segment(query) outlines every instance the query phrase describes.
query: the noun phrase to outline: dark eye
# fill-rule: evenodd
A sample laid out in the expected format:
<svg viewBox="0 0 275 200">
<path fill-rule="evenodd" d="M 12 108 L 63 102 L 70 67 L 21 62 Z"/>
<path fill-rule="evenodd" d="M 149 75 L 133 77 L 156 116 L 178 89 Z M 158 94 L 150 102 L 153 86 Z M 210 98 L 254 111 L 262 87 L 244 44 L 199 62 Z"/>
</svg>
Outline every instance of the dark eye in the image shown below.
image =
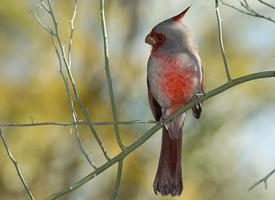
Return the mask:
<svg viewBox="0 0 275 200">
<path fill-rule="evenodd" d="M 165 39 L 164 35 L 160 34 L 156 34 L 156 39 L 159 41 L 164 41 Z"/>
<path fill-rule="evenodd" d="M 162 41 L 164 38 L 162 34 L 157 34 L 156 37 L 159 41 Z"/>
</svg>

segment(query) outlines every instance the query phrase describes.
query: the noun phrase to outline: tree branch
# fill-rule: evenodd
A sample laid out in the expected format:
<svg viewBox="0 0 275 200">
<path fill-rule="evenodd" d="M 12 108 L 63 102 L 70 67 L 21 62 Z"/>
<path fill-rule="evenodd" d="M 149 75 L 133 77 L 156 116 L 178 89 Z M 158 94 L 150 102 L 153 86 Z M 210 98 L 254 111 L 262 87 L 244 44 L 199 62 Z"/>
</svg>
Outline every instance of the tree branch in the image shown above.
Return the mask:
<svg viewBox="0 0 275 200">
<path fill-rule="evenodd" d="M 265 188 L 266 190 L 268 186 L 267 182 L 270 177 L 275 173 L 275 169 L 273 170 L 267 175 L 265 177 L 258 181 L 253 185 L 249 188 L 249 191 L 253 190 L 255 187 L 262 183 L 264 183 Z"/>
<path fill-rule="evenodd" d="M 114 200 L 118 198 L 119 193 L 119 189 L 122 175 L 123 159 L 122 160 L 118 162 L 118 168 L 116 180 L 115 186 L 114 190 L 112 194 L 111 200 Z"/>
<path fill-rule="evenodd" d="M 147 141 L 151 137 L 160 129 L 162 128 L 162 124 L 158 123 L 150 129 L 144 134 L 135 142 L 129 146 L 125 147 L 123 151 L 99 167 L 93 172 L 88 175 L 70 186 L 62 191 L 55 193 L 47 198 L 47 200 L 54 200 L 70 192 L 75 190 L 80 187 L 84 184 L 91 180 L 116 163 L 119 162 Z M 192 102 L 183 107 L 168 117 L 163 120 L 163 123 L 167 123 L 172 120 L 176 119 L 179 115 L 191 108 L 196 104 L 207 100 L 233 87 L 246 82 L 258 79 L 268 78 L 271 77 L 275 77 L 275 71 L 266 71 L 264 72 L 260 72 L 251 74 L 237 78 L 218 87 L 210 91 L 203 96 L 198 97 L 198 99 L 194 102 Z"/>
<path fill-rule="evenodd" d="M 228 81 L 231 81 L 231 78 L 229 68 L 227 62 L 226 54 L 225 51 L 223 42 L 222 27 L 221 21 L 220 18 L 219 7 L 218 0 L 215 0 L 215 6 L 217 21 L 218 25 L 219 39 L 220 47 L 221 51 L 224 64 L 225 71 L 227 76 Z"/>
<path fill-rule="evenodd" d="M 272 5 L 262 0 L 258 0 L 259 2 L 269 7 L 270 8 L 275 10 L 275 6 Z"/>
<path fill-rule="evenodd" d="M 85 149 L 82 143 L 79 132 L 77 124 L 76 124 L 78 120 L 76 111 L 75 110 L 73 101 L 71 92 L 70 91 L 69 86 L 67 81 L 64 77 L 63 73 L 61 72 L 63 80 L 65 84 L 66 89 L 69 101 L 71 106 L 72 112 L 72 117 L 74 125 L 73 125 L 77 140 L 80 150 L 83 155 L 88 162 L 94 170 L 96 167 L 92 162 L 90 159 L 88 154 L 87 154 Z"/>
<path fill-rule="evenodd" d="M 258 13 L 258 12 L 251 8 L 246 0 L 243 1 L 245 2 L 240 1 L 241 6 L 246 10 L 243 10 L 228 3 L 227 3 L 223 0 L 219 0 L 222 4 L 235 10 L 241 13 L 251 16 L 264 19 L 269 21 L 275 23 L 275 19 L 274 19 L 270 17 L 268 17 Z M 269 7 L 274 9 L 272 5 L 270 4 L 267 5 L 267 3 L 263 1 L 257 0 L 260 2 L 268 6 Z"/>
<path fill-rule="evenodd" d="M 17 162 L 14 158 L 10 150 L 6 141 L 3 133 L 1 129 L 0 130 L 0 136 L 3 143 L 5 149 L 9 158 L 13 164 L 22 183 L 28 195 L 31 200 L 35 200 L 35 199 L 26 182 L 22 174 Z"/>
<path fill-rule="evenodd" d="M 100 2 L 100 12 L 102 28 L 103 39 L 104 47 L 105 66 L 105 70 L 108 86 L 109 94 L 111 103 L 113 119 L 114 123 L 114 128 L 117 141 L 121 150 L 125 149 L 123 144 L 120 136 L 119 129 L 117 122 L 118 121 L 117 117 L 117 113 L 115 103 L 114 95 L 113 91 L 112 80 L 109 68 L 109 61 L 108 42 L 107 29 L 106 24 L 104 6 L 104 0 L 99 0 Z"/>
<path fill-rule="evenodd" d="M 84 116 L 92 133 L 99 145 L 106 159 L 108 160 L 110 159 L 105 148 L 96 131 L 93 126 L 93 124 L 90 119 L 87 111 L 79 97 L 78 92 L 76 88 L 74 79 L 71 70 L 71 52 L 72 42 L 73 38 L 74 28 L 73 24 L 76 13 L 77 5 L 77 0 L 75 0 L 74 9 L 74 11 L 70 22 L 70 26 L 71 30 L 69 44 L 68 54 L 68 58 L 66 57 L 65 48 L 61 41 L 61 39 L 59 33 L 58 24 L 52 7 L 51 0 L 47 0 L 47 5 L 43 6 L 50 16 L 54 25 L 55 34 L 51 34 L 52 32 L 51 30 L 50 32 L 51 36 L 56 38 L 61 54 L 60 56 L 58 49 L 57 52 L 56 50 L 59 60 L 61 74 L 62 72 L 62 66 L 61 59 L 63 62 L 69 78 L 69 80 L 73 90 L 73 93 L 80 108 L 80 109 Z M 56 49 L 58 48 L 53 39 L 53 42 Z M 76 121 L 76 113 L 73 114 L 75 119 Z M 63 80 L 64 82 L 64 76 L 63 78 L 62 76 Z M 87 154 L 84 156 L 87 157 Z"/>
<path fill-rule="evenodd" d="M 59 70 L 60 76 L 61 76 L 65 86 L 70 106 L 71 106 L 72 114 L 72 118 L 74 125 L 74 130 L 78 144 L 80 150 L 84 157 L 92 167 L 94 169 L 96 169 L 95 165 L 93 164 L 88 155 L 82 143 L 77 125 L 78 118 L 75 109 L 72 95 L 69 86 L 68 81 L 64 73 L 63 72 L 62 61 L 61 56 L 57 47 L 57 45 L 55 41 L 54 36 L 57 36 L 58 32 L 57 28 L 56 31 L 55 35 L 51 29 L 50 29 L 49 33 L 50 33 L 52 41 L 59 63 Z M 72 17 L 70 24 L 71 22 L 71 31 L 69 43 L 68 59 L 71 61 L 71 50 L 73 38 L 73 23 L 75 18 L 77 5 L 77 1 L 75 1 L 74 11 Z M 45 10 L 51 15 L 52 10 L 51 5 L 47 6 L 45 2 L 41 0 L 41 3 Z M 39 15 L 35 15 L 36 18 L 38 22 L 42 22 L 38 16 Z M 40 23 L 40 25 L 42 25 L 43 26 L 44 25 Z"/>
<path fill-rule="evenodd" d="M 61 126 L 65 127 L 70 126 L 74 126 L 75 124 L 80 125 L 88 125 L 88 123 L 84 121 L 79 121 L 75 122 L 41 122 L 23 123 L 0 123 L 0 127 L 23 127 L 48 126 Z M 117 123 L 121 125 L 127 125 L 144 124 L 153 124 L 157 123 L 157 121 L 151 120 L 141 121 L 143 120 L 134 120 L 130 121 L 118 121 Z M 114 125 L 114 122 L 93 122 L 94 127 L 95 126 L 99 126 Z"/>
</svg>

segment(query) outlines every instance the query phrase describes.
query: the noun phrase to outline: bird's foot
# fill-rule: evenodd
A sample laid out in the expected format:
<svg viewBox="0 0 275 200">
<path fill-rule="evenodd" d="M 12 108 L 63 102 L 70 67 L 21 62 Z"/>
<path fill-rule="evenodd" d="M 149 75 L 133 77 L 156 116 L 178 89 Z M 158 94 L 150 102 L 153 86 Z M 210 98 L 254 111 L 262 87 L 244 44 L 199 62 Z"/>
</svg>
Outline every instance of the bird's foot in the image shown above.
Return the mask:
<svg viewBox="0 0 275 200">
<path fill-rule="evenodd" d="M 168 129 L 168 124 L 171 120 L 166 121 L 166 117 L 168 116 L 162 115 L 159 120 L 159 124 L 163 127 L 166 127 L 164 128 Z"/>
<path fill-rule="evenodd" d="M 202 111 L 202 105 L 201 101 L 200 103 L 198 99 L 199 97 L 204 95 L 204 93 L 197 93 L 199 94 L 195 94 L 193 97 L 193 102 L 194 100 L 195 104 L 192 108 L 192 112 L 193 116 L 197 119 L 199 119 Z"/>
</svg>

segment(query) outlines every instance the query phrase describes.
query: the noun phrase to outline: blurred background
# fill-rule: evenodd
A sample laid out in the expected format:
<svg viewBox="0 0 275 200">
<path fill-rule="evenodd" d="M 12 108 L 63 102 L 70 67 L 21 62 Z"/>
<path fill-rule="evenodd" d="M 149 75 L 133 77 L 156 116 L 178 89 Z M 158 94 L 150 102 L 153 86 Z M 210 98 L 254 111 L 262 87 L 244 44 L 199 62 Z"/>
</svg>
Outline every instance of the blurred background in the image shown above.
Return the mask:
<svg viewBox="0 0 275 200">
<path fill-rule="evenodd" d="M 275 79 L 266 79 L 251 82 L 235 87 L 205 102 L 201 119 L 195 121 L 189 112 L 184 128 L 183 151 L 183 171 L 184 191 L 182 196 L 175 199 L 190 200 L 272 200 L 275 195 L 275 176 L 270 178 L 268 191 L 262 184 L 249 193 L 248 188 L 275 168 L 275 129 L 274 125 L 275 113 L 275 95 L 274 91 Z M 206 92 L 227 81 L 219 49 L 217 25 L 213 1 L 193 0 L 155 0 L 151 1 L 141 0 L 106 1 L 106 13 L 109 36 L 110 64 L 117 108 L 120 120 L 148 120 L 152 118 L 147 99 L 146 76 L 146 65 L 151 48 L 144 43 L 144 38 L 157 23 L 179 13 L 192 3 L 192 7 L 184 19 L 184 23 L 191 29 L 198 44 L 204 68 Z M 47 121 L 71 121 L 70 107 L 63 82 L 58 72 L 58 61 L 49 36 L 38 24 L 32 15 L 31 10 L 37 11 L 47 24 L 51 24 L 48 17 L 38 8 L 39 0 L 16 1 L 12 0 L 0 0 L 0 123 L 11 122 L 25 123 Z M 45 126 L 41 127 L 15 128 L 11 127 L 3 129 L 8 143 L 22 170 L 23 174 L 35 197 L 41 199 L 70 185 L 93 170 L 80 153 L 72 127 Z M 75 35 L 72 56 L 72 69 L 80 96 L 88 110 L 92 121 L 111 121 L 112 117 L 104 69 L 103 49 L 98 1 L 80 0 L 75 23 Z M 224 31 L 224 40 L 230 68 L 233 78 L 250 73 L 275 69 L 275 24 L 261 19 L 246 16 L 221 5 L 221 15 Z M 119 198 L 123 200 L 129 199 L 138 200 L 172 199 L 174 198 L 157 196 L 153 193 L 152 186 L 158 162 L 161 136 L 159 131 L 143 145 L 125 159 Z M 79 189 L 61 198 L 71 200 L 104 200 L 110 198 L 114 186 L 117 168 L 115 165 Z M 8 158 L 1 142 L 0 149 L 0 200 L 19 200 L 28 198 L 12 164 Z M 69 37 L 69 22 L 73 9 L 73 1 L 55 0 L 53 4 L 60 27 L 60 32 L 65 43 Z M 103 155 L 87 127 L 81 126 L 80 133 L 90 157 L 98 166 L 104 162 Z M 120 130 L 124 142 L 129 145 L 153 125 L 147 124 L 121 125 Z M 96 126 L 97 131 L 111 156 L 115 156 L 119 151 L 112 126 Z M 275 18 L 275 11 L 263 6 L 255 1 L 248 1 L 260 13 Z"/>
</svg>

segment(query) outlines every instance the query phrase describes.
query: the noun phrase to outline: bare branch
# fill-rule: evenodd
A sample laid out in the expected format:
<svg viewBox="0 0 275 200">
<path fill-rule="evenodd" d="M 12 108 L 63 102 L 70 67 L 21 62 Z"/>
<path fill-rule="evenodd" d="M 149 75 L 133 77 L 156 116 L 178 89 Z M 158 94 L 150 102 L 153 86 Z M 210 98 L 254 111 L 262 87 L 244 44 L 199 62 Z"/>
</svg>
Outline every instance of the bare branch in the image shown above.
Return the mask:
<svg viewBox="0 0 275 200">
<path fill-rule="evenodd" d="M 72 17 L 70 21 L 70 27 L 71 29 L 69 42 L 68 53 L 68 64 L 70 68 L 71 66 L 71 52 L 73 39 L 74 31 L 74 22 L 77 11 L 77 0 L 75 0 L 74 9 Z"/>
<path fill-rule="evenodd" d="M 262 0 L 258 0 L 259 2 L 269 7 L 270 8 L 275 10 L 275 6 L 272 5 Z"/>
<path fill-rule="evenodd" d="M 41 22 L 43 21 L 39 18 L 37 13 L 34 13 L 34 11 L 32 11 L 33 16 L 34 16 L 37 21 L 42 27 L 45 31 L 46 30 L 49 34 L 54 35 L 55 35 L 55 34 L 50 27 L 46 26 L 44 22 Z"/>
<path fill-rule="evenodd" d="M 69 101 L 71 106 L 72 112 L 72 117 L 74 125 L 74 129 L 76 136 L 77 140 L 80 150 L 88 162 L 92 167 L 94 169 L 96 169 L 96 166 L 93 164 L 85 150 L 85 149 L 80 138 L 80 136 L 77 124 L 76 125 L 77 121 L 78 123 L 77 114 L 75 110 L 73 101 L 71 93 L 69 87 L 68 82 L 61 70 L 60 72 L 65 85 Z"/>
<path fill-rule="evenodd" d="M 161 123 L 158 123 L 141 136 L 138 140 L 129 146 L 125 147 L 123 151 L 113 158 L 108 161 L 104 164 L 97 168 L 96 170 L 80 180 L 73 184 L 69 187 L 48 197 L 47 200 L 54 200 L 60 197 L 65 195 L 70 192 L 75 190 L 94 178 L 103 172 L 107 169 L 111 167 L 116 163 L 119 162 L 143 144 L 159 130 L 162 128 L 162 123 L 168 122 L 177 118 L 181 114 L 185 112 L 196 104 L 207 100 L 233 87 L 246 82 L 258 79 L 268 78 L 271 77 L 275 77 L 275 71 L 267 71 L 255 73 L 240 77 L 224 84 L 210 91 L 204 95 L 198 97 L 196 101 L 192 102 L 181 108 L 177 111 L 168 117 L 163 120 L 163 122 Z"/>
<path fill-rule="evenodd" d="M 40 0 L 42 5 L 47 12 L 50 13 L 50 10 L 44 1 L 45 0 Z"/>
<path fill-rule="evenodd" d="M 114 200 L 118 198 L 119 193 L 119 189 L 122 175 L 123 159 L 122 160 L 118 162 L 118 168 L 116 180 L 115 187 L 111 197 L 111 200 Z"/>
<path fill-rule="evenodd" d="M 225 51 L 223 42 L 222 27 L 221 21 L 220 18 L 219 7 L 218 0 L 215 0 L 215 7 L 217 20 L 218 24 L 219 38 L 220 47 L 223 59 L 224 65 L 224 66 L 226 73 L 228 81 L 231 81 L 231 78 L 229 68 L 227 62 L 226 54 Z"/>
<path fill-rule="evenodd" d="M 0 130 L 0 136 L 3 143 L 5 149 L 9 158 L 13 164 L 22 183 L 28 195 L 31 200 L 35 200 L 35 199 L 26 182 L 22 174 L 17 162 L 14 158 L 10 150 L 6 141 L 3 133 L 1 129 Z"/>
<path fill-rule="evenodd" d="M 275 23 L 275 19 L 274 19 L 270 17 L 265 16 L 257 12 L 249 6 L 248 2 L 245 0 L 243 1 L 245 2 L 240 1 L 241 6 L 246 10 L 243 10 L 228 3 L 227 3 L 223 0 L 219 0 L 222 4 L 235 10 L 241 13 L 251 16 L 264 19 L 269 21 Z M 273 6 L 269 4 L 268 3 L 269 7 L 273 8 Z M 266 1 L 265 3 L 267 4 Z M 261 2 L 260 0 L 257 1 L 260 1 Z M 262 2 L 264 4 L 263 1 Z"/>
<path fill-rule="evenodd" d="M 82 143 L 79 132 L 77 124 L 76 124 L 78 120 L 77 117 L 76 111 L 75 110 L 73 101 L 72 97 L 67 80 L 65 78 L 64 80 L 66 87 L 67 92 L 71 107 L 72 111 L 72 116 L 74 124 L 74 129 L 76 136 L 79 147 L 82 153 L 88 162 L 92 167 L 94 169 L 96 169 L 96 167 L 92 162 L 89 157 Z"/>
<path fill-rule="evenodd" d="M 65 48 L 61 40 L 59 33 L 58 24 L 52 7 L 51 0 L 47 0 L 48 7 L 47 5 L 43 6 L 47 11 L 50 15 L 54 25 L 55 34 L 51 34 L 53 33 L 48 31 L 52 36 L 55 36 L 58 45 L 54 43 L 56 50 L 59 45 L 60 52 L 62 52 L 58 55 L 60 60 L 59 61 L 59 65 L 62 60 L 63 62 L 66 70 L 68 74 L 69 80 L 73 90 L 73 93 L 80 108 L 85 118 L 92 133 L 99 145 L 106 159 L 108 160 L 110 159 L 105 148 L 93 126 L 93 124 L 90 119 L 87 111 L 79 97 L 78 92 L 76 88 L 74 79 L 71 70 L 71 52 L 73 36 L 74 28 L 73 23 L 75 18 L 77 6 L 77 0 L 75 0 L 74 9 L 70 24 L 71 30 L 70 39 L 69 43 L 68 58 L 66 56 Z M 61 63 L 60 68 L 60 72 L 62 72 L 62 62 Z"/>
<path fill-rule="evenodd" d="M 64 74 L 62 68 L 62 62 L 61 57 L 59 52 L 53 35 L 51 35 L 53 45 L 57 55 L 59 63 L 59 68 L 60 68 L 59 72 L 65 85 L 66 90 L 68 98 L 72 111 L 72 116 L 74 129 L 79 148 L 84 157 L 94 170 L 96 167 L 92 162 L 89 157 L 82 143 L 79 132 L 77 124 L 78 120 L 76 110 L 75 112 L 74 104 L 72 96 L 67 79 Z M 75 9 L 73 16 L 73 20 L 76 12 L 76 10 Z M 71 40 L 72 42 L 72 38 L 71 36 Z M 51 12 L 50 9 L 49 12 Z M 76 9 L 76 6 L 75 7 Z M 69 55 L 70 57 L 70 54 Z"/>
<path fill-rule="evenodd" d="M 51 13 L 51 16 L 54 23 L 54 25 L 56 32 L 56 37 L 61 50 L 61 53 L 64 64 L 68 74 L 69 78 L 73 91 L 74 95 L 81 110 L 84 115 L 84 116 L 93 135 L 97 141 L 106 159 L 109 160 L 110 158 L 108 155 L 106 150 L 95 129 L 94 128 L 92 123 L 90 120 L 89 115 L 87 111 L 79 97 L 78 92 L 76 88 L 74 79 L 69 64 L 67 60 L 64 46 L 61 42 L 61 41 L 58 30 L 58 25 L 52 8 L 51 1 L 49 0 L 47 0 L 48 2 Z"/>
<path fill-rule="evenodd" d="M 109 62 L 108 43 L 107 29 L 106 25 L 104 7 L 104 0 L 100 0 L 100 12 L 102 28 L 103 39 L 104 47 L 105 65 L 105 70 L 108 86 L 110 99 L 111 103 L 113 119 L 115 123 L 114 122 L 114 127 L 117 141 L 119 145 L 121 150 L 123 150 L 124 146 L 121 139 L 117 122 L 118 121 L 117 117 L 117 113 L 115 104 L 114 95 L 113 91 L 112 80 L 109 68 Z"/>
<path fill-rule="evenodd" d="M 265 188 L 266 190 L 268 186 L 267 182 L 270 177 L 275 173 L 275 169 L 273 170 L 267 175 L 265 177 L 258 181 L 253 185 L 249 188 L 249 191 L 253 190 L 255 187 L 262 183 L 264 183 Z"/>
<path fill-rule="evenodd" d="M 23 127 L 48 126 L 64 126 L 62 127 L 73 126 L 74 124 L 81 125 L 88 125 L 88 123 L 84 121 L 77 121 L 76 123 L 72 122 L 41 122 L 33 123 L 35 122 L 29 123 L 0 123 L 0 127 Z M 117 123 L 121 125 L 127 125 L 144 124 L 153 124 L 157 123 L 157 121 L 151 120 L 141 121 L 143 120 L 134 120 L 130 121 L 118 121 Z M 93 122 L 94 127 L 95 126 L 99 126 L 114 125 L 114 122 Z"/>
<path fill-rule="evenodd" d="M 219 0 L 222 4 L 237 11 L 247 15 L 254 16 L 248 12 L 246 12 L 234 6 L 223 1 L 224 0 Z"/>
</svg>

